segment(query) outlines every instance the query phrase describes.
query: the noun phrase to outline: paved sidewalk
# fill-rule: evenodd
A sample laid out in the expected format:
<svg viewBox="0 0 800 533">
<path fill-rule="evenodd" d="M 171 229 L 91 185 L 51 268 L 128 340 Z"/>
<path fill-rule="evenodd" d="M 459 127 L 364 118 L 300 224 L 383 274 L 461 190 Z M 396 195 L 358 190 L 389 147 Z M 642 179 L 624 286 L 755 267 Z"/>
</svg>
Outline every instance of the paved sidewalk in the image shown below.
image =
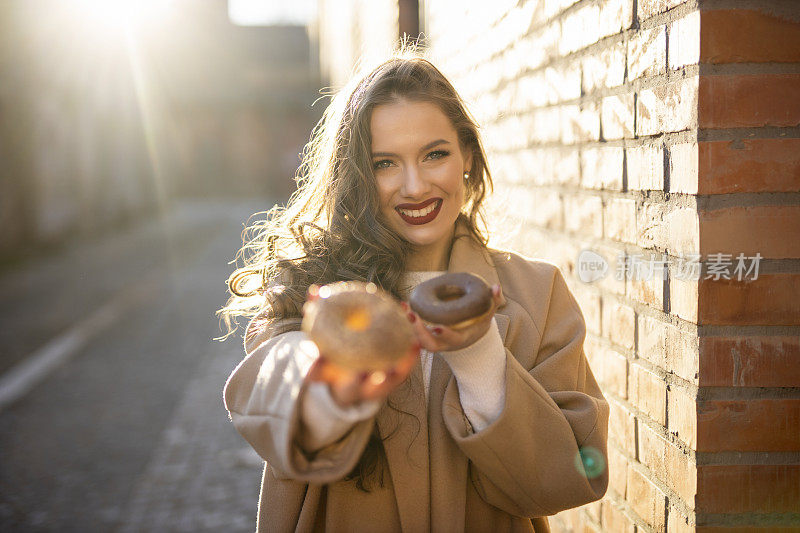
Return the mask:
<svg viewBox="0 0 800 533">
<path fill-rule="evenodd" d="M 226 349 L 208 355 L 198 366 L 198 371 L 187 387 L 173 418 L 164 432 L 149 464 L 136 485 L 128 508 L 123 516 L 121 532 L 243 532 L 254 531 L 259 487 L 263 461 L 234 430 L 222 403 L 222 387 L 227 376 L 243 355 L 243 350 L 235 350 L 232 342 L 225 342 Z"/>
<path fill-rule="evenodd" d="M 165 220 L 151 220 L 95 241 L 80 244 L 0 275 L 1 358 L 6 368 L 27 358 L 42 345 L 102 310 L 107 302 L 129 290 L 141 297 L 84 339 L 80 346 L 31 390 L 0 412 L 0 531 L 49 532 L 141 531 L 154 532 L 254 532 L 263 462 L 235 430 L 224 409 L 222 394 L 225 379 L 244 355 L 240 330 L 223 343 L 211 339 L 222 334 L 214 312 L 226 299 L 224 280 L 232 267 L 227 264 L 240 244 L 242 225 L 250 214 L 269 207 L 271 203 L 219 201 L 189 201 L 173 207 Z M 143 280 L 154 280 L 153 291 Z"/>
</svg>

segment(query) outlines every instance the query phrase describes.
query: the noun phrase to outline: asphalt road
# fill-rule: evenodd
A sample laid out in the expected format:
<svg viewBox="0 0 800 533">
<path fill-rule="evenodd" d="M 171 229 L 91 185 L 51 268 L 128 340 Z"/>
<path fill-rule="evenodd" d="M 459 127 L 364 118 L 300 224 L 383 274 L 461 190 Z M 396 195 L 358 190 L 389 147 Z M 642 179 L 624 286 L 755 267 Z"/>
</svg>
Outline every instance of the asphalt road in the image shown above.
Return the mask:
<svg viewBox="0 0 800 533">
<path fill-rule="evenodd" d="M 223 342 L 212 340 L 222 332 L 215 311 L 226 301 L 225 281 L 247 216 L 270 207 L 271 203 L 194 202 L 176 205 L 167 213 L 92 242 L 84 242 L 20 266 L 0 276 L 0 374 L 6 374 L 49 342 L 64 336 L 112 303 L 119 312 L 104 326 L 93 330 L 75 352 L 29 392 L 0 411 L 0 531 L 253 531 L 262 462 L 232 428 L 220 398 L 225 379 L 243 355 L 240 333 Z"/>
</svg>

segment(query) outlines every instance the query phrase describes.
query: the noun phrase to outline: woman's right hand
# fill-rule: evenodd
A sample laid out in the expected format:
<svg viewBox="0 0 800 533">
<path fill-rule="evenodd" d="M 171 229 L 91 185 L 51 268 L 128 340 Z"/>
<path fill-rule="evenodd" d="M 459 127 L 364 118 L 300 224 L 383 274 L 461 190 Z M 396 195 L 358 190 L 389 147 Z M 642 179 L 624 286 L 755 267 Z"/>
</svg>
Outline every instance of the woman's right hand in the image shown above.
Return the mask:
<svg viewBox="0 0 800 533">
<path fill-rule="evenodd" d="M 419 357 L 420 347 L 416 341 L 407 354 L 400 359 L 392 366 L 383 371 L 360 372 L 342 367 L 332 362 L 322 353 L 313 364 L 306 378 L 310 382 L 317 381 L 327 383 L 334 401 L 343 408 L 358 404 L 363 401 L 376 400 L 383 400 L 398 386 L 404 381 L 413 369 Z"/>
<path fill-rule="evenodd" d="M 322 382 L 328 384 L 334 401 L 341 407 L 348 407 L 364 401 L 385 399 L 390 393 L 406 379 L 416 364 L 421 352 L 421 345 L 415 340 L 408 353 L 397 361 L 394 365 L 382 371 L 360 372 L 342 367 L 329 360 L 324 354 L 320 354 L 316 361 L 312 365 L 306 378 L 308 382 Z M 310 301 L 318 298 L 317 292 L 309 289 L 307 297 Z"/>
</svg>

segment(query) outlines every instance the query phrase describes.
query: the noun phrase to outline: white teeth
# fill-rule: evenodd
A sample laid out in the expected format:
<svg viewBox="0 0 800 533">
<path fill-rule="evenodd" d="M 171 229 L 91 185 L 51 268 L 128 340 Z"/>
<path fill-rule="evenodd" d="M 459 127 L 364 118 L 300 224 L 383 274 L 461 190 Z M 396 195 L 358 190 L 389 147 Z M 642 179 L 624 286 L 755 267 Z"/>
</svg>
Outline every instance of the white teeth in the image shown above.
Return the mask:
<svg viewBox="0 0 800 533">
<path fill-rule="evenodd" d="M 412 217 L 421 217 L 425 216 L 434 211 L 437 205 L 438 205 L 438 201 L 435 201 L 425 208 L 421 210 L 413 210 L 397 209 L 402 213 L 407 216 Z"/>
</svg>

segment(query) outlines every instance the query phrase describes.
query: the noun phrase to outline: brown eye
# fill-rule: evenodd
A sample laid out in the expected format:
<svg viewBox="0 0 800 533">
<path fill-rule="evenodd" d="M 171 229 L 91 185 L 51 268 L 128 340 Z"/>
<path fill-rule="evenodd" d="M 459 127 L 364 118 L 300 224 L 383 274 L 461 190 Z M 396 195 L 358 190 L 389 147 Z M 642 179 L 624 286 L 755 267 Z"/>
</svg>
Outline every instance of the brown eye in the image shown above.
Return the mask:
<svg viewBox="0 0 800 533">
<path fill-rule="evenodd" d="M 388 168 L 392 161 L 388 160 L 380 160 L 373 163 L 373 169 L 376 170 L 384 168 Z"/>
</svg>

